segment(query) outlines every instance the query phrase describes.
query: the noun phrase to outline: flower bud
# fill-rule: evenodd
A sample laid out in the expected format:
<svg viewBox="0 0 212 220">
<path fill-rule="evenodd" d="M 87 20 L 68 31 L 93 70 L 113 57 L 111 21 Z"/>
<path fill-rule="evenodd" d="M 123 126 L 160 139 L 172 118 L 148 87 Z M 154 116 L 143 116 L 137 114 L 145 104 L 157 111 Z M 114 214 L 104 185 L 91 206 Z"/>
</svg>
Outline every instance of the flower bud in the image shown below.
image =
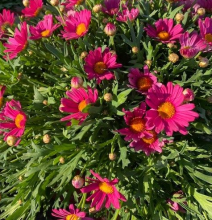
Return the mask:
<svg viewBox="0 0 212 220">
<path fill-rule="evenodd" d="M 110 53 L 114 55 L 116 55 L 116 51 L 115 50 L 111 50 Z"/>
<path fill-rule="evenodd" d="M 203 57 L 199 56 L 198 58 L 200 62 L 199 61 L 199 66 L 202 68 L 204 68 L 208 66 L 209 64 L 209 60 L 205 57 Z"/>
<path fill-rule="evenodd" d="M 20 181 L 24 180 L 23 179 L 22 175 L 21 177 L 20 175 L 18 179 L 20 180 L 18 181 Z"/>
<path fill-rule="evenodd" d="M 83 51 L 80 56 L 81 59 L 84 59 L 88 54 L 88 52 L 84 51 Z"/>
<path fill-rule="evenodd" d="M 135 46 L 133 48 L 132 46 L 132 51 L 135 55 L 136 54 L 139 52 L 139 48 Z"/>
<path fill-rule="evenodd" d="M 22 199 L 18 200 L 18 204 L 21 205 L 22 204 L 22 200 L 20 200 Z"/>
<path fill-rule="evenodd" d="M 60 104 L 59 109 L 59 111 L 63 113 L 64 112 L 61 108 L 65 106 L 62 104 Z"/>
<path fill-rule="evenodd" d="M 177 13 L 175 17 L 175 20 L 179 23 L 184 19 L 184 15 L 181 13 Z"/>
<path fill-rule="evenodd" d="M 47 100 L 43 100 L 43 105 L 48 105 L 48 101 Z"/>
<path fill-rule="evenodd" d="M 109 155 L 109 159 L 112 161 L 114 161 L 116 158 L 117 157 L 115 153 L 110 153 Z"/>
<path fill-rule="evenodd" d="M 183 92 L 184 98 L 184 102 L 190 102 L 194 100 L 194 94 L 193 90 L 192 90 L 188 88 L 186 88 Z"/>
<path fill-rule="evenodd" d="M 206 11 L 205 8 L 198 8 L 197 13 L 200 17 L 201 16 L 205 15 Z"/>
<path fill-rule="evenodd" d="M 168 43 L 167 46 L 169 48 L 173 48 L 175 45 L 172 43 Z"/>
<path fill-rule="evenodd" d="M 104 96 L 104 100 L 107 102 L 112 101 L 113 97 L 111 93 L 106 93 Z"/>
<path fill-rule="evenodd" d="M 50 3 L 52 6 L 58 6 L 59 4 L 59 0 L 51 0 Z"/>
<path fill-rule="evenodd" d="M 69 71 L 64 67 L 59 68 L 61 69 L 61 71 L 65 72 Z"/>
<path fill-rule="evenodd" d="M 47 144 L 49 143 L 51 139 L 49 134 L 45 134 L 43 137 L 43 141 L 46 145 Z"/>
<path fill-rule="evenodd" d="M 107 24 L 104 29 L 105 34 L 108 36 L 114 36 L 116 33 L 116 26 L 112 23 L 107 23 Z"/>
<path fill-rule="evenodd" d="M 150 60 L 146 60 L 145 62 L 148 66 L 149 68 L 152 64 L 152 61 Z"/>
<path fill-rule="evenodd" d="M 65 6 L 64 5 L 60 5 L 59 8 L 59 9 L 62 14 L 65 10 Z"/>
<path fill-rule="evenodd" d="M 28 7 L 30 2 L 28 1 L 30 0 L 23 0 L 22 2 L 25 7 Z"/>
<path fill-rule="evenodd" d="M 83 186 L 85 181 L 84 178 L 83 178 L 78 175 L 77 175 L 73 178 L 72 183 L 72 185 L 76 188 L 78 189 L 82 187 Z"/>
<path fill-rule="evenodd" d="M 177 63 L 175 62 L 179 61 L 179 57 L 176 53 L 172 53 L 170 54 L 169 55 L 168 60 L 173 63 Z"/>
<path fill-rule="evenodd" d="M 30 50 L 28 51 L 30 56 L 33 54 L 33 51 Z"/>
<path fill-rule="evenodd" d="M 71 80 L 71 87 L 77 89 L 81 87 L 82 87 L 83 83 L 83 79 L 80 77 L 73 77 Z"/>
<path fill-rule="evenodd" d="M 96 213 L 97 212 L 95 208 L 96 207 L 91 207 L 93 208 L 89 208 L 89 213 Z"/>
<path fill-rule="evenodd" d="M 94 13 L 98 13 L 102 11 L 102 5 L 100 4 L 98 4 L 93 7 L 93 11 Z"/>
<path fill-rule="evenodd" d="M 12 147 L 13 146 L 14 146 L 17 140 L 17 137 L 13 135 L 11 135 L 7 137 L 6 141 L 8 145 Z"/>
<path fill-rule="evenodd" d="M 108 19 L 106 18 L 104 18 L 102 22 L 104 23 L 102 24 L 107 24 L 108 23 Z"/>
<path fill-rule="evenodd" d="M 62 165 L 63 163 L 64 165 L 65 161 L 64 157 L 60 157 L 59 161 Z"/>
</svg>

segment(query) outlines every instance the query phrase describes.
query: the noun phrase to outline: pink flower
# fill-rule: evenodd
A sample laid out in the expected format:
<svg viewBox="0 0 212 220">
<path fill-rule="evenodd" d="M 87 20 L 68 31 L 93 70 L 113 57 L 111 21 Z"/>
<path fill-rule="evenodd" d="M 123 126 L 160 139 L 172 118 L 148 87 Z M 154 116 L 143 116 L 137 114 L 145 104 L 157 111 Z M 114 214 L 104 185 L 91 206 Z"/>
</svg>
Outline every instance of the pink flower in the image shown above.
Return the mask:
<svg viewBox="0 0 212 220">
<path fill-rule="evenodd" d="M 164 18 L 166 19 L 160 19 L 156 22 L 155 23 L 155 27 L 149 25 L 148 24 L 146 28 L 143 28 L 147 31 L 147 35 L 158 40 L 159 41 L 166 44 L 169 43 L 175 43 L 180 37 L 182 35 L 183 29 L 180 23 L 174 26 L 174 20 L 172 19 L 168 19 Z"/>
<path fill-rule="evenodd" d="M 120 209 L 119 199 L 123 201 L 126 201 L 126 199 L 121 193 L 117 191 L 116 187 L 114 185 L 118 183 L 120 181 L 116 178 L 111 181 L 106 178 L 102 178 L 99 174 L 95 173 L 91 170 L 89 171 L 98 179 L 94 179 L 87 177 L 88 181 L 90 184 L 90 185 L 83 187 L 81 190 L 82 193 L 87 193 L 93 191 L 95 192 L 85 201 L 91 201 L 92 199 L 91 207 L 95 207 L 96 211 L 99 211 L 103 205 L 104 201 L 105 203 L 105 207 L 109 210 L 111 203 L 115 209 Z"/>
<path fill-rule="evenodd" d="M 46 38 L 51 36 L 53 33 L 53 31 L 57 29 L 60 25 L 61 24 L 53 24 L 53 16 L 50 14 L 44 16 L 44 20 L 38 22 L 37 26 L 36 27 L 30 26 L 30 32 L 32 36 L 31 35 L 30 39 L 35 40 L 42 38 Z"/>
<path fill-rule="evenodd" d="M 201 51 L 203 51 L 206 47 L 207 46 L 204 40 L 202 40 L 200 36 L 199 36 L 197 32 L 193 32 L 190 34 L 187 32 L 185 32 L 180 38 L 180 45 L 181 43 L 180 53 L 183 57 L 189 59 L 189 58 L 193 58 L 195 56 Z"/>
<path fill-rule="evenodd" d="M 78 219 L 83 220 L 93 220 L 93 218 L 86 217 L 85 218 L 86 214 L 85 212 L 80 212 L 80 210 L 79 209 L 75 209 L 74 205 L 72 204 L 70 204 L 69 207 L 69 211 L 68 211 L 64 209 L 58 209 L 60 210 L 54 209 L 52 211 L 52 216 L 59 218 L 59 220 L 80 220 Z"/>
<path fill-rule="evenodd" d="M 123 22 L 127 22 L 127 20 L 134 21 L 137 17 L 139 14 L 139 10 L 136 8 L 132 8 L 130 11 L 127 7 L 126 9 L 123 9 L 123 11 L 118 13 L 117 16 L 116 20 L 119 21 Z"/>
<path fill-rule="evenodd" d="M 76 175 L 72 180 L 72 184 L 75 188 L 79 189 L 80 188 L 84 185 L 85 181 L 84 178 L 80 177 L 82 176 Z"/>
<path fill-rule="evenodd" d="M 152 137 L 152 135 L 147 131 L 145 130 L 149 130 L 153 128 L 153 126 L 151 127 L 147 126 L 146 121 L 147 121 L 145 117 L 144 118 L 146 111 L 146 104 L 143 102 L 142 102 L 139 107 L 134 108 L 132 112 L 130 111 L 125 111 L 123 108 L 123 112 L 125 113 L 124 119 L 126 123 L 128 126 L 127 128 L 119 129 L 118 132 L 122 135 L 126 135 L 125 139 L 126 141 L 130 141 L 132 139 L 137 141 L 141 139 L 143 137 Z"/>
<path fill-rule="evenodd" d="M 116 34 L 116 30 L 117 30 L 115 25 L 114 24 L 109 22 L 109 24 L 108 22 L 104 29 L 105 34 L 109 36 L 114 36 Z"/>
<path fill-rule="evenodd" d="M 0 109 L 3 105 L 3 96 L 5 92 L 6 88 L 6 86 L 4 86 L 0 85 Z"/>
<path fill-rule="evenodd" d="M 209 46 L 211 47 L 212 45 L 212 19 L 208 17 L 207 18 L 206 16 L 205 21 L 203 21 L 200 19 L 199 18 L 198 25 L 199 23 L 200 32 L 202 39 L 204 39 Z"/>
<path fill-rule="evenodd" d="M 197 11 L 200 6 L 198 3 L 198 0 L 196 4 L 196 0 L 179 0 L 178 3 L 179 1 L 178 5 L 184 5 L 183 11 L 186 11 L 191 8 L 192 9 L 194 9 L 195 13 Z M 203 0 L 199 0 L 201 1 Z"/>
<path fill-rule="evenodd" d="M 78 12 L 75 12 L 73 16 L 69 16 L 65 23 L 64 31 L 62 31 L 62 36 L 67 40 L 73 39 L 77 39 L 85 35 L 88 31 L 91 19 L 91 11 L 86 9 Z"/>
<path fill-rule="evenodd" d="M 10 100 L 12 101 L 7 102 L 1 113 L 0 128 L 1 132 L 3 132 L 4 137 L 4 141 L 7 141 L 7 137 L 10 136 L 14 136 L 18 138 L 19 138 L 16 143 L 15 146 L 17 146 L 20 142 L 21 141 L 20 137 L 24 134 L 25 128 L 25 126 L 27 118 L 24 112 L 22 111 L 20 102 L 14 100 Z"/>
<path fill-rule="evenodd" d="M 109 70 L 111 69 L 118 68 L 122 67 L 122 64 L 116 63 L 117 55 L 114 54 L 109 51 L 109 48 L 106 48 L 103 53 L 101 47 L 100 47 L 92 51 L 91 50 L 85 59 L 85 65 L 84 67 L 85 71 L 88 75 L 88 79 L 90 80 L 95 78 L 96 79 L 98 84 L 103 80 L 105 79 L 108 80 L 114 79 L 114 74 Z"/>
<path fill-rule="evenodd" d="M 76 89 L 82 87 L 83 85 L 83 79 L 80 77 L 73 77 L 71 80 L 71 87 Z"/>
<path fill-rule="evenodd" d="M 14 13 L 13 13 L 9 10 L 3 9 L 2 15 L 1 13 L 0 16 L 0 37 L 1 39 L 4 34 L 5 34 L 7 26 L 8 26 L 12 27 L 14 23 L 15 18 L 14 17 Z"/>
<path fill-rule="evenodd" d="M 65 5 L 66 9 L 69 10 L 69 9 L 73 9 L 73 7 L 78 5 L 82 4 L 84 0 L 66 0 L 66 2 L 61 4 L 64 5 Z"/>
<path fill-rule="evenodd" d="M 89 86 L 87 92 L 84 88 L 80 88 L 78 89 L 72 88 L 71 91 L 67 91 L 66 94 L 69 97 L 67 98 L 62 98 L 61 101 L 60 111 L 69 113 L 73 113 L 72 114 L 61 119 L 61 121 L 69 121 L 72 119 L 79 120 L 80 124 L 81 123 L 86 119 L 89 114 L 89 113 L 83 111 L 87 106 L 93 103 L 95 103 L 98 98 L 98 93 L 97 89 L 94 89 L 94 92 Z"/>
<path fill-rule="evenodd" d="M 176 202 L 170 199 L 169 200 L 168 198 L 167 203 L 173 211 L 178 212 L 178 211 L 181 212 L 185 213 L 185 210 Z M 183 194 L 182 190 L 179 191 L 173 194 L 173 198 L 176 199 L 183 199 Z M 186 201 L 182 202 L 186 205 L 187 205 L 187 202 Z"/>
<path fill-rule="evenodd" d="M 9 58 L 10 60 L 14 58 L 18 55 L 18 53 L 22 52 L 26 47 L 28 42 L 27 40 L 28 40 L 27 23 L 25 22 L 24 21 L 21 25 L 21 27 L 20 32 L 17 28 L 15 29 L 14 38 L 12 38 L 10 37 L 8 41 L 9 41 L 9 45 L 8 43 L 4 43 L 4 46 L 8 49 L 4 50 L 4 53 L 8 52 L 9 54 Z M 7 59 L 7 56 L 4 56 L 5 59 Z"/>
<path fill-rule="evenodd" d="M 212 0 L 198 0 L 197 2 L 200 7 L 205 9 L 208 13 L 211 13 L 212 11 Z"/>
<path fill-rule="evenodd" d="M 146 64 L 144 67 L 144 73 L 140 72 L 139 69 L 135 68 L 131 68 L 130 71 L 129 75 L 128 73 L 128 78 L 130 85 L 128 85 L 132 88 L 137 89 L 138 92 L 144 94 L 146 94 L 148 91 L 153 85 L 153 84 L 157 83 L 157 77 L 152 74 L 149 70 L 148 66 Z"/>
<path fill-rule="evenodd" d="M 29 17 L 30 18 L 35 17 L 39 14 L 42 9 L 43 5 L 43 1 L 41 0 L 30 0 L 29 5 L 29 6 L 23 9 L 22 12 L 23 13 L 25 17 Z"/>
<path fill-rule="evenodd" d="M 118 13 L 120 4 L 120 0 L 104 0 L 104 6 L 106 7 L 103 7 L 102 11 L 105 13 L 110 15 L 111 16 L 112 16 Z"/>
<path fill-rule="evenodd" d="M 195 97 L 193 90 L 192 90 L 188 88 L 187 88 L 183 91 L 184 99 L 185 104 L 186 102 L 190 102 L 194 100 L 194 95 Z"/>
<path fill-rule="evenodd" d="M 191 110 L 195 108 L 195 104 L 183 104 L 184 98 L 183 92 L 183 88 L 178 85 L 173 85 L 172 82 L 167 82 L 167 86 L 163 85 L 161 87 L 154 85 L 148 92 L 146 100 L 147 104 L 151 109 L 146 112 L 146 117 L 148 121 L 147 123 L 154 124 L 155 126 L 155 131 L 158 133 L 164 130 L 168 136 L 172 136 L 173 132 L 179 132 L 184 135 L 188 133 L 185 127 L 188 127 L 190 122 L 194 121 L 199 115 L 199 114 Z"/>
</svg>

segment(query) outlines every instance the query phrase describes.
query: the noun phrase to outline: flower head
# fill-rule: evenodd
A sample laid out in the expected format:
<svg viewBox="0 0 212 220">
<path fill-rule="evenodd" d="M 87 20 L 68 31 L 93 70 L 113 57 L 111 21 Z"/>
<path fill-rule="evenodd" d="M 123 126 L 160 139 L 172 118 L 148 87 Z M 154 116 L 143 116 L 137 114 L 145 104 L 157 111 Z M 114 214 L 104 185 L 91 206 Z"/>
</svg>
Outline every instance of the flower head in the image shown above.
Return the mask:
<svg viewBox="0 0 212 220">
<path fill-rule="evenodd" d="M 1 113 L 0 127 L 0 131 L 3 133 L 4 137 L 4 141 L 7 141 L 7 137 L 9 136 L 13 136 L 17 138 L 17 140 L 15 146 L 16 146 L 20 143 L 21 139 L 19 138 L 23 135 L 25 128 L 25 126 L 27 118 L 25 114 L 22 110 L 21 107 L 20 102 L 14 100 L 10 100 L 12 101 L 7 102 Z"/>
<path fill-rule="evenodd" d="M 86 217 L 85 218 L 86 214 L 85 212 L 80 212 L 80 210 L 79 209 L 75 209 L 74 205 L 72 204 L 70 204 L 69 207 L 69 211 L 68 211 L 64 209 L 58 209 L 60 210 L 54 209 L 52 211 L 52 216 L 59 218 L 59 220 L 93 220 L 92 218 Z"/>
<path fill-rule="evenodd" d="M 184 100 L 184 102 L 190 102 L 194 100 L 194 95 L 195 97 L 193 90 L 192 90 L 188 88 L 187 88 L 183 90 Z"/>
<path fill-rule="evenodd" d="M 43 1 L 41 0 L 30 0 L 29 5 L 29 6 L 23 9 L 22 12 L 23 13 L 25 17 L 29 17 L 30 18 L 35 17 L 39 14 L 42 9 L 43 5 Z"/>
<path fill-rule="evenodd" d="M 83 85 L 83 79 L 80 77 L 73 77 L 71 80 L 71 87 L 73 88 L 77 88 L 75 89 L 82 87 Z"/>
<path fill-rule="evenodd" d="M 169 199 L 168 198 L 167 203 L 173 211 L 178 212 L 178 211 L 181 212 L 185 213 L 185 210 L 176 202 L 171 199 Z M 176 199 L 183 199 L 183 194 L 182 190 L 179 191 L 173 194 L 173 198 Z M 186 201 L 182 202 L 186 205 L 187 205 L 187 202 Z"/>
<path fill-rule="evenodd" d="M 139 10 L 136 8 L 132 8 L 130 11 L 128 8 L 124 8 L 126 9 L 123 9 L 123 11 L 118 13 L 117 16 L 116 20 L 119 21 L 123 22 L 127 22 L 127 20 L 133 21 L 137 18 L 139 14 Z"/>
<path fill-rule="evenodd" d="M 98 97 L 98 92 L 96 89 L 92 90 L 89 86 L 87 92 L 84 88 L 80 88 L 78 89 L 72 88 L 71 91 L 67 91 L 66 94 L 69 97 L 67 98 L 62 98 L 61 101 L 60 111 L 69 113 L 73 113 L 72 114 L 61 119 L 61 121 L 69 121 L 72 119 L 79 120 L 80 124 L 81 123 L 86 119 L 89 114 L 89 113 L 82 111 L 90 104 L 95 103 Z"/>
<path fill-rule="evenodd" d="M 61 25 L 59 24 L 53 24 L 53 16 L 50 14 L 44 16 L 44 20 L 38 22 L 37 26 L 36 27 L 30 26 L 30 32 L 32 36 L 31 35 L 30 39 L 35 40 L 42 38 L 46 38 L 51 36 L 53 32 L 54 31 Z"/>
<path fill-rule="evenodd" d="M 85 10 L 81 10 L 83 11 L 76 12 L 68 17 L 65 23 L 64 31 L 62 31 L 62 36 L 67 40 L 73 39 L 77 39 L 85 35 L 88 31 L 91 19 L 91 11 L 86 9 Z"/>
<path fill-rule="evenodd" d="M 63 6 L 64 4 L 67 10 L 72 9 L 73 9 L 74 6 L 80 5 L 85 1 L 83 0 L 66 0 L 66 2 L 64 3 L 62 3 Z"/>
<path fill-rule="evenodd" d="M 7 26 L 11 26 L 10 27 L 14 24 L 15 17 L 14 19 L 14 13 L 13 13 L 9 10 L 3 9 L 3 11 L 4 12 L 0 13 L 0 37 L 1 39 L 4 34 L 5 34 Z"/>
<path fill-rule="evenodd" d="M 83 186 L 85 181 L 84 178 L 80 177 L 82 176 L 76 175 L 72 180 L 72 185 L 76 188 L 78 189 L 82 187 Z"/>
<path fill-rule="evenodd" d="M 157 77 L 152 74 L 149 70 L 148 66 L 146 64 L 144 67 L 144 72 L 140 72 L 139 69 L 135 68 L 131 68 L 130 71 L 130 73 L 128 75 L 128 79 L 130 84 L 129 86 L 137 90 L 139 93 L 146 94 L 149 89 L 153 86 L 153 84 L 157 83 Z"/>
<path fill-rule="evenodd" d="M 180 37 L 182 35 L 183 29 L 180 23 L 174 26 L 174 20 L 172 19 L 168 19 L 164 18 L 166 19 L 160 19 L 156 22 L 155 23 L 155 27 L 148 25 L 147 26 L 145 29 L 147 31 L 147 35 L 158 40 L 159 41 L 166 44 L 171 43 L 175 43 Z"/>
<path fill-rule="evenodd" d="M 91 184 L 82 188 L 81 191 L 83 193 L 87 193 L 93 191 L 95 192 L 88 198 L 87 197 L 87 201 L 91 201 L 92 199 L 91 207 L 95 207 L 97 212 L 98 211 L 99 211 L 103 205 L 104 201 L 105 202 L 105 206 L 108 210 L 111 204 L 112 204 L 115 209 L 120 209 L 119 199 L 123 201 L 126 201 L 126 199 L 121 193 L 117 191 L 116 187 L 114 185 L 118 183 L 120 181 L 116 178 L 111 181 L 106 178 L 102 178 L 99 174 L 95 173 L 91 170 L 89 171 L 97 178 L 95 179 L 94 179 L 87 177 L 88 181 Z"/>
<path fill-rule="evenodd" d="M 116 34 L 116 26 L 112 23 L 109 22 L 109 24 L 108 22 L 104 29 L 105 34 L 109 36 L 112 36 Z"/>
<path fill-rule="evenodd" d="M 200 19 L 198 21 L 199 26 L 200 30 L 200 32 L 202 39 L 204 39 L 209 46 L 212 46 L 212 19 L 208 17 L 206 17 L 204 21 Z"/>
<path fill-rule="evenodd" d="M 156 85 L 149 90 L 147 94 L 146 103 L 151 109 L 147 111 L 146 116 L 148 123 L 155 125 L 155 131 L 158 133 L 164 130 L 168 136 L 172 136 L 173 132 L 179 132 L 184 135 L 188 133 L 186 129 L 189 125 L 189 123 L 195 120 L 199 115 L 199 114 L 191 110 L 195 108 L 195 104 L 183 104 L 184 98 L 183 92 L 183 88 L 178 85 L 173 85 L 172 82 L 168 82 L 167 86 L 163 85 L 160 87 Z"/>
<path fill-rule="evenodd" d="M 180 38 L 180 45 L 181 43 L 180 53 L 183 57 L 189 59 L 189 58 L 193 58 L 195 56 L 201 51 L 203 51 L 206 47 L 207 46 L 204 40 L 202 40 L 200 36 L 199 36 L 197 32 L 193 32 L 190 34 L 187 32 L 185 32 Z"/>
<path fill-rule="evenodd" d="M 104 9 L 102 9 L 104 13 L 109 14 L 111 16 L 112 16 L 118 13 L 120 4 L 120 0 L 104 0 L 104 6 L 106 6 L 102 8 Z"/>
<path fill-rule="evenodd" d="M 28 41 L 27 23 L 25 22 L 24 21 L 21 25 L 21 27 L 20 32 L 16 27 L 15 31 L 14 36 L 13 38 L 10 37 L 8 41 L 10 42 L 8 43 L 4 43 L 4 46 L 8 49 L 4 50 L 5 54 L 7 51 L 9 54 L 9 59 L 11 59 L 15 58 L 18 54 L 19 53 L 23 51 L 26 47 L 28 42 L 27 39 Z M 7 56 L 4 56 L 5 59 L 7 59 Z"/>
<path fill-rule="evenodd" d="M 6 86 L 4 86 L 0 85 L 0 109 L 3 105 L 3 96 L 5 92 L 6 88 Z"/>
<path fill-rule="evenodd" d="M 111 69 L 118 68 L 122 67 L 122 64 L 116 63 L 117 55 L 110 52 L 109 49 L 110 48 L 107 48 L 102 52 L 101 46 L 93 51 L 90 51 L 86 58 L 85 59 L 85 65 L 84 67 L 85 71 L 88 75 L 88 79 L 90 80 L 96 78 L 98 84 L 103 80 L 105 79 L 108 80 L 114 79 L 114 74 L 109 70 Z"/>
</svg>

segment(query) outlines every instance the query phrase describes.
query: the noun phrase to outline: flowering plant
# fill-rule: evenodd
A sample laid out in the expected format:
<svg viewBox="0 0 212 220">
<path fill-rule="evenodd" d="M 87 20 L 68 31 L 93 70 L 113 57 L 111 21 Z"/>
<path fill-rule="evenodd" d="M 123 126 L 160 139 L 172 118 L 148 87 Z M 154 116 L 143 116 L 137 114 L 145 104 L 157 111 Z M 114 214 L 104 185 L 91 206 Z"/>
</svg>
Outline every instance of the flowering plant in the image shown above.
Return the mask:
<svg viewBox="0 0 212 220">
<path fill-rule="evenodd" d="M 0 174 L 1 194 L 0 219 L 58 219 L 62 220 L 121 219 L 129 220 L 150 219 L 212 219 L 212 177 L 211 144 L 212 122 L 211 117 L 212 90 L 211 69 L 212 19 L 210 15 L 212 8 L 212 0 L 157 0 L 153 1 L 147 0 L 128 1 L 120 0 L 50 0 L 46 3 L 42 0 L 24 0 L 22 13 L 19 17 L 5 8 L 0 14 L 0 131 L 1 142 L 0 151 Z"/>
</svg>

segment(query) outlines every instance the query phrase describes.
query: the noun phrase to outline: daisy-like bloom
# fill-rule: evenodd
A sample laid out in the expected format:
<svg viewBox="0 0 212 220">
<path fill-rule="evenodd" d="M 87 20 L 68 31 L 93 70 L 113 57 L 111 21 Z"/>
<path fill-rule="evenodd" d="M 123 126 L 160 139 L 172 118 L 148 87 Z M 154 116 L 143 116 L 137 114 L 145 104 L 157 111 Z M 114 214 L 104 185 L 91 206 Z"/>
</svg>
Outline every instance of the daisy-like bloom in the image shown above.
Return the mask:
<svg viewBox="0 0 212 220">
<path fill-rule="evenodd" d="M 130 11 L 127 7 L 126 9 L 123 9 L 123 11 L 118 13 L 117 16 L 116 20 L 119 21 L 123 22 L 127 22 L 127 20 L 133 21 L 137 18 L 139 14 L 139 10 L 136 8 L 132 8 Z"/>
<path fill-rule="evenodd" d="M 62 98 L 61 101 L 60 111 L 63 112 L 72 113 L 72 114 L 61 119 L 61 121 L 69 121 L 72 119 L 79 120 L 79 123 L 81 123 L 86 119 L 89 114 L 89 113 L 83 111 L 85 107 L 93 103 L 95 103 L 98 98 L 98 93 L 97 89 L 92 90 L 89 86 L 87 92 L 84 88 L 80 88 L 78 89 L 72 88 L 71 91 L 67 91 L 66 94 L 69 97 L 67 98 Z"/>
<path fill-rule="evenodd" d="M 188 133 L 186 129 L 189 125 L 189 122 L 191 122 L 198 118 L 199 114 L 191 110 L 195 109 L 195 105 L 190 103 L 191 104 L 183 104 L 184 99 L 183 90 L 182 86 L 177 85 L 173 85 L 172 82 L 168 82 L 167 86 L 163 85 L 160 87 L 155 85 L 148 91 L 146 101 L 147 104 L 151 109 L 146 112 L 146 117 L 148 121 L 147 123 L 154 124 L 155 126 L 155 131 L 158 133 L 164 130 L 168 136 L 172 136 L 173 132 L 179 132 L 184 135 Z"/>
<path fill-rule="evenodd" d="M 5 92 L 6 88 L 6 86 L 4 86 L 0 85 L 0 109 L 3 105 L 3 96 Z"/>
<path fill-rule="evenodd" d="M 180 37 L 182 35 L 183 29 L 180 23 L 174 26 L 174 20 L 172 19 L 168 19 L 164 18 L 166 19 L 160 19 L 156 22 L 155 23 L 155 27 L 149 25 L 148 24 L 146 28 L 143 28 L 147 31 L 147 35 L 160 41 L 165 44 L 171 43 L 175 43 Z"/>
<path fill-rule="evenodd" d="M 106 6 L 102 8 L 102 11 L 105 13 L 110 15 L 111 16 L 112 16 L 118 13 L 120 4 L 120 0 L 104 0 L 104 6 Z"/>
<path fill-rule="evenodd" d="M 61 25 L 59 24 L 53 24 L 53 16 L 50 14 L 44 16 L 44 20 L 38 22 L 37 26 L 36 27 L 30 26 L 30 32 L 32 36 L 31 35 L 30 39 L 35 40 L 42 38 L 46 38 L 51 36 L 56 29 Z"/>
<path fill-rule="evenodd" d="M 62 36 L 67 40 L 73 39 L 77 39 L 85 35 L 88 31 L 89 26 L 91 19 L 91 11 L 86 9 L 78 12 L 75 12 L 73 16 L 69 16 L 65 23 L 64 31 L 62 31 Z"/>
<path fill-rule="evenodd" d="M 101 47 L 100 47 L 92 51 L 91 50 L 85 59 L 85 65 L 84 67 L 85 71 L 88 75 L 88 79 L 90 80 L 95 78 L 96 79 L 98 84 L 103 80 L 105 79 L 108 80 L 114 79 L 114 74 L 109 70 L 111 69 L 118 68 L 122 67 L 122 64 L 116 63 L 117 55 L 109 51 L 109 48 L 106 48 L 103 53 Z"/>
<path fill-rule="evenodd" d="M 176 202 L 170 199 L 169 200 L 168 198 L 167 203 L 173 211 L 178 212 L 178 211 L 181 212 L 185 213 L 185 210 Z M 176 199 L 183 199 L 183 194 L 182 190 L 179 191 L 173 194 L 173 198 Z M 187 205 L 187 202 L 186 201 L 182 202 L 186 205 Z"/>
<path fill-rule="evenodd" d="M 23 9 L 22 12 L 25 17 L 29 17 L 30 18 L 38 16 L 38 15 L 42 9 L 43 5 L 43 1 L 41 0 L 30 0 L 29 5 L 29 6 Z"/>
<path fill-rule="evenodd" d="M 118 183 L 120 181 L 116 178 L 111 181 L 106 178 L 103 178 L 98 174 L 90 170 L 91 174 L 97 178 L 95 179 L 94 179 L 87 177 L 88 181 L 90 184 L 82 188 L 81 191 L 83 193 L 88 193 L 92 191 L 94 191 L 94 192 L 90 197 L 85 200 L 87 201 L 91 201 L 92 199 L 91 207 L 95 207 L 96 211 L 99 211 L 103 205 L 104 201 L 105 203 L 105 207 L 109 210 L 111 203 L 115 209 L 120 209 L 119 199 L 123 201 L 126 201 L 126 199 L 121 193 L 117 191 L 116 187 L 114 185 Z"/>
<path fill-rule="evenodd" d="M 6 30 L 6 29 L 8 26 L 11 27 L 13 26 L 15 18 L 14 17 L 14 13 L 13 13 L 9 10 L 3 9 L 3 11 L 4 12 L 0 13 L 0 37 L 1 39 L 4 34 L 5 34 Z"/>
<path fill-rule="evenodd" d="M 4 50 L 4 53 L 9 53 L 9 58 L 10 60 L 16 57 L 18 53 L 22 52 L 26 47 L 28 42 L 28 37 L 27 24 L 28 23 L 24 22 L 21 25 L 21 27 L 20 32 L 16 27 L 15 31 L 14 36 L 13 38 L 10 37 L 8 41 L 10 42 L 8 43 L 4 43 L 4 46 L 8 49 Z M 4 56 L 5 59 L 7 59 L 7 56 Z"/>
<path fill-rule="evenodd" d="M 69 207 L 69 211 L 68 211 L 64 209 L 58 209 L 60 210 L 54 209 L 52 211 L 52 216 L 59 218 L 58 220 L 93 220 L 93 218 L 86 217 L 86 213 L 84 212 L 80 212 L 80 210 L 79 209 L 75 209 L 74 205 L 72 204 L 70 204 Z"/>
<path fill-rule="evenodd" d="M 180 38 L 180 43 L 181 47 L 180 49 L 180 53 L 183 57 L 188 59 L 192 58 L 198 54 L 199 52 L 204 50 L 207 46 L 206 42 L 199 36 L 197 32 L 193 32 L 190 34 L 187 32 L 185 32 Z"/>
<path fill-rule="evenodd" d="M 14 100 L 10 100 L 12 101 L 7 102 L 1 113 L 0 128 L 1 132 L 3 132 L 4 137 L 4 141 L 7 141 L 7 137 L 10 136 L 14 136 L 17 138 L 17 142 L 15 144 L 16 147 L 20 142 L 21 141 L 20 137 L 24 134 L 25 126 L 27 118 L 24 112 L 22 111 L 20 102 Z"/>
<path fill-rule="evenodd" d="M 128 73 L 128 78 L 130 85 L 128 85 L 132 88 L 137 89 L 138 92 L 144 94 L 146 94 L 148 90 L 152 87 L 153 84 L 157 83 L 157 77 L 152 74 L 149 70 L 148 66 L 146 64 L 144 67 L 144 72 L 140 72 L 139 69 L 135 68 L 131 68 L 129 74 Z"/>
<path fill-rule="evenodd" d="M 137 141 L 141 139 L 143 137 L 152 137 L 152 135 L 146 130 L 149 130 L 153 128 L 154 126 L 151 127 L 147 126 L 146 121 L 147 121 L 145 117 L 144 118 L 146 111 L 146 104 L 143 102 L 142 102 L 139 107 L 134 108 L 132 112 L 130 111 L 125 111 L 123 108 L 123 112 L 125 113 L 124 119 L 128 127 L 118 130 L 118 132 L 122 135 L 126 135 L 125 140 L 128 141 L 132 140 L 132 139 Z"/>
<path fill-rule="evenodd" d="M 207 16 L 203 22 L 200 18 L 198 21 L 199 26 L 200 30 L 200 32 L 202 39 L 204 39 L 209 46 L 211 47 L 212 45 L 212 19 L 208 17 Z"/>
</svg>

